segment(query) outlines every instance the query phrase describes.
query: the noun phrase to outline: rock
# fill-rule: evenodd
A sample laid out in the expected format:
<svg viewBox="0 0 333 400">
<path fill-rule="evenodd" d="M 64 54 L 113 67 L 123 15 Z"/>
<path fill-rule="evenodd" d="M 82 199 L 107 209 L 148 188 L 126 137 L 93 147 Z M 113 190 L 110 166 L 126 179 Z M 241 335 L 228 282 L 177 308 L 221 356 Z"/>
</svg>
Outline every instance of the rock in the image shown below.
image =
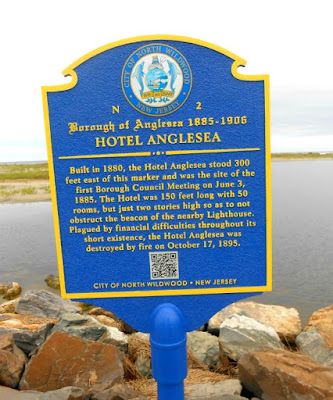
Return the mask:
<svg viewBox="0 0 333 400">
<path fill-rule="evenodd" d="M 221 345 L 221 351 L 233 360 L 237 361 L 244 354 L 254 351 L 259 351 L 267 349 L 283 349 L 284 347 L 277 334 L 273 328 L 263 324 L 254 319 L 242 314 L 234 314 L 221 324 L 219 340 Z"/>
<path fill-rule="evenodd" d="M 149 343 L 150 345 L 150 334 L 148 333 L 138 332 L 136 332 L 130 335 L 131 339 L 137 339 L 145 341 Z"/>
<path fill-rule="evenodd" d="M 138 354 L 137 359 L 136 357 L 135 365 L 137 370 L 142 377 L 150 378 L 152 375 L 151 359 L 142 354 Z"/>
<path fill-rule="evenodd" d="M 39 394 L 39 397 L 35 400 L 88 400 L 88 398 L 85 394 L 84 390 L 80 388 L 76 387 L 64 387 L 64 388 L 57 390 Z"/>
<path fill-rule="evenodd" d="M 24 369 L 26 358 L 21 354 L 16 354 L 9 352 L 11 351 L 0 350 L 0 385 L 7 386 L 13 388 L 17 387 L 21 378 Z"/>
<path fill-rule="evenodd" d="M 53 331 L 61 331 L 80 338 L 89 340 L 98 341 L 109 344 L 113 344 L 123 351 L 127 351 L 128 347 L 128 341 L 126 336 L 116 328 L 103 325 L 94 318 L 93 317 L 77 314 L 64 314 L 58 323 L 54 326 Z"/>
<path fill-rule="evenodd" d="M 6 292 L 4 296 L 5 299 L 10 300 L 14 299 L 15 298 L 21 294 L 22 290 L 21 286 L 16 282 L 11 282 L 8 286 Z"/>
<path fill-rule="evenodd" d="M 333 368 L 333 350 L 329 349 L 320 333 L 318 332 L 316 328 L 313 328 L 303 332 L 296 338 L 296 342 L 298 349 L 306 354 L 311 357 L 320 364 Z"/>
<path fill-rule="evenodd" d="M 14 341 L 13 334 L 10 333 L 0 334 L 0 385 L 2 385 L 14 388 L 18 386 L 19 381 L 22 375 L 27 358 L 25 354 L 15 345 Z"/>
<path fill-rule="evenodd" d="M 220 399 L 223 400 L 248 400 L 248 399 L 242 396 L 234 395 L 223 395 L 217 399 L 216 400 Z"/>
<path fill-rule="evenodd" d="M 9 285 L 7 284 L 0 283 L 0 295 L 2 295 L 6 294 L 7 290 Z"/>
<path fill-rule="evenodd" d="M 34 391 L 21 391 L 15 390 L 5 387 L 0 387 L 0 399 L 7 400 L 88 400 L 88 397 L 84 393 L 82 389 L 75 387 L 66 387 L 58 390 L 45 393 Z"/>
<path fill-rule="evenodd" d="M 118 328 L 116 329 L 120 330 L 121 326 L 121 322 L 117 321 L 113 318 L 103 315 L 98 315 L 94 316 L 95 315 L 91 316 L 100 323 L 106 326 Z"/>
<path fill-rule="evenodd" d="M 53 331 L 60 331 L 65 332 L 71 335 L 84 339 L 96 341 L 100 339 L 106 332 L 107 328 L 101 324 L 91 317 L 78 314 L 64 314 L 56 325 L 54 326 Z"/>
<path fill-rule="evenodd" d="M 128 385 L 121 383 L 117 383 L 109 388 L 91 395 L 90 398 L 92 400 L 149 400 L 148 398 L 135 390 Z"/>
<path fill-rule="evenodd" d="M 82 339 L 60 331 L 55 331 L 49 336 L 36 355 L 32 357 L 25 371 L 20 384 L 22 390 L 37 390 L 42 392 L 59 389 L 68 386 L 80 387 L 85 390 L 97 382 L 106 382 L 111 381 L 116 377 L 122 377 L 124 373 L 122 363 L 121 354 L 115 346 L 107 344 Z"/>
<path fill-rule="evenodd" d="M 0 386 L 0 399 L 7 400 L 40 400 L 38 396 L 40 396 L 38 392 L 31 393 L 27 392 L 20 392 L 20 391 L 9 388 L 8 387 Z"/>
<path fill-rule="evenodd" d="M 2 333 L 4 334 L 0 334 L 0 350 L 8 351 L 12 352 L 14 347 L 13 334 L 11 333 Z"/>
<path fill-rule="evenodd" d="M 11 333 L 2 333 L 4 334 L 0 334 L 0 350 L 8 351 L 14 354 L 16 354 L 22 356 L 26 363 L 28 359 L 24 352 L 15 344 L 14 339 L 14 335 Z"/>
<path fill-rule="evenodd" d="M 205 332 L 198 331 L 194 331 L 187 334 L 187 346 L 189 351 L 200 361 L 205 364 L 209 366 L 216 366 L 218 362 L 219 358 L 220 351 L 219 346 L 219 341 L 217 337 Z"/>
<path fill-rule="evenodd" d="M 102 315 L 115 319 L 115 318 L 114 314 L 109 311 L 106 310 L 100 307 L 95 307 L 86 313 L 89 315 L 95 316 Z"/>
<path fill-rule="evenodd" d="M 316 327 L 317 332 L 321 335 L 327 347 L 331 350 L 333 350 L 333 328 L 332 330 L 333 322 L 333 305 L 324 308 L 319 310 L 313 313 L 307 325 L 304 329 L 306 331 Z"/>
<path fill-rule="evenodd" d="M 0 314 L 9 313 L 15 313 L 16 308 L 19 301 L 19 298 L 13 300 L 11 300 L 4 303 L 0 305 Z"/>
<path fill-rule="evenodd" d="M 69 313 L 80 313 L 80 308 L 73 304 L 70 300 L 64 299 L 57 295 L 45 290 L 30 290 L 23 295 L 19 301 L 16 311 L 18 314 L 36 316 L 34 317 L 59 318 L 62 314 Z"/>
<path fill-rule="evenodd" d="M 58 277 L 54 275 L 48 275 L 45 280 L 48 286 L 54 289 L 60 289 L 60 284 L 59 277 Z"/>
<path fill-rule="evenodd" d="M 13 314 L 4 314 L 0 316 L 0 334 L 12 334 L 16 345 L 27 355 L 28 355 L 43 343 L 54 325 L 54 320 L 48 319 L 31 318 Z"/>
<path fill-rule="evenodd" d="M 242 387 L 238 379 L 228 379 L 215 383 L 205 383 L 193 385 L 187 385 L 185 388 L 186 400 L 221 400 L 223 395 L 241 395 Z"/>
<path fill-rule="evenodd" d="M 263 324 L 273 327 L 283 342 L 293 343 L 298 335 L 302 330 L 302 325 L 298 311 L 294 308 L 287 308 L 280 306 L 259 304 L 254 302 L 240 302 L 229 305 L 213 316 L 208 323 L 208 332 L 217 335 L 219 334 L 219 330 L 221 323 L 233 314 L 239 313 L 243 313 Z"/>
<path fill-rule="evenodd" d="M 312 400 L 324 400 L 333 399 L 333 369 L 319 365 L 308 356 L 284 350 L 270 350 L 268 351 L 251 353 L 243 355 L 238 362 L 239 372 L 239 377 L 244 387 L 255 394 L 258 397 L 267 400 L 297 400 L 301 399 Z"/>
<path fill-rule="evenodd" d="M 106 333 L 100 340 L 101 342 L 109 344 L 112 344 L 119 348 L 122 351 L 127 352 L 128 350 L 128 341 L 127 336 L 116 328 L 114 327 L 106 327 Z"/>
</svg>

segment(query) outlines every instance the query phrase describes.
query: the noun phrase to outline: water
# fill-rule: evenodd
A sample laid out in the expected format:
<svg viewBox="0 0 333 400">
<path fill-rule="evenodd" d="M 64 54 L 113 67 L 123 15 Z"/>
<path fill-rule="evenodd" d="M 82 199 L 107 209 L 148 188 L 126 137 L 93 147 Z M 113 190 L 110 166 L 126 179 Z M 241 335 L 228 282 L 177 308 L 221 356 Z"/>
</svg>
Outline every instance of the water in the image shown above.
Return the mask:
<svg viewBox="0 0 333 400">
<path fill-rule="evenodd" d="M 298 308 L 304 324 L 315 310 L 333 304 L 333 215 L 332 211 L 333 199 L 333 160 L 322 160 L 318 161 L 308 161 L 276 162 L 272 163 L 272 225 L 273 251 L 273 292 L 266 293 L 253 299 L 259 302 Z M 57 274 L 57 266 L 53 227 L 52 208 L 50 201 L 41 203 L 11 204 L 0 204 L 0 282 L 18 281 L 26 290 L 34 288 L 45 288 L 44 278 L 49 274 Z"/>
</svg>

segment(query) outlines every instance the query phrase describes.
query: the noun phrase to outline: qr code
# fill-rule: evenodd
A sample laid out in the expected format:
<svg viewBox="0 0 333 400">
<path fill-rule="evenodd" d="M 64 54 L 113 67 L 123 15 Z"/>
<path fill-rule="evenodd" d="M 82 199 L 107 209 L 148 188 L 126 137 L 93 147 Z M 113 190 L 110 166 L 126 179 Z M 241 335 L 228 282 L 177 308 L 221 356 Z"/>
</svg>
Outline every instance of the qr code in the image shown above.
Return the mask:
<svg viewBox="0 0 333 400">
<path fill-rule="evenodd" d="M 149 252 L 150 270 L 150 274 L 151 280 L 162 279 L 179 279 L 179 271 L 178 256 L 178 252 Z"/>
</svg>

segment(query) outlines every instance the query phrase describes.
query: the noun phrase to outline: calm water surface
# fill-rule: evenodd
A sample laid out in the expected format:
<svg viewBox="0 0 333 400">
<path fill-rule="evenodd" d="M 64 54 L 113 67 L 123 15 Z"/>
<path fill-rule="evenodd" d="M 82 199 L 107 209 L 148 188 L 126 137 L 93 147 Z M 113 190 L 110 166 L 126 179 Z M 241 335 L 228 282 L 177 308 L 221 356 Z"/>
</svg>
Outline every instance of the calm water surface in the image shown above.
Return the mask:
<svg viewBox="0 0 333 400">
<path fill-rule="evenodd" d="M 267 293 L 253 299 L 259 302 L 297 308 L 305 324 L 312 312 L 333 303 L 333 160 L 313 161 L 272 162 L 272 215 L 273 261 L 273 292 Z M 25 290 L 33 288 L 45 288 L 44 278 L 49 274 L 58 274 L 54 238 L 51 202 L 42 203 L 12 204 L 0 204 L 0 282 L 19 281 Z"/>
</svg>

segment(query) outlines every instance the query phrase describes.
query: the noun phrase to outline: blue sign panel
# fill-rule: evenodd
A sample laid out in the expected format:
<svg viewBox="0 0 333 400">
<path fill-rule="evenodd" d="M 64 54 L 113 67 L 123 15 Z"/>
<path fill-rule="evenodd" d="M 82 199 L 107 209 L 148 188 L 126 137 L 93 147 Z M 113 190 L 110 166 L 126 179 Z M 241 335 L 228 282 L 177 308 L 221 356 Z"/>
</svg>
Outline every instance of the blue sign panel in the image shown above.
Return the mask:
<svg viewBox="0 0 333 400">
<path fill-rule="evenodd" d="M 63 297 L 82 300 L 110 309 L 138 329 L 147 331 L 150 313 L 158 305 L 167 301 L 179 307 L 187 318 L 188 330 L 198 327 L 220 308 L 239 299 L 271 289 L 271 239 L 269 119 L 268 110 L 268 76 L 242 76 L 236 69 L 245 63 L 242 59 L 219 47 L 193 39 L 168 36 L 153 36 L 130 39 L 102 47 L 82 58 L 65 70 L 63 74 L 72 76 L 72 82 L 67 85 L 43 88 L 43 92 L 59 271 Z"/>
</svg>

